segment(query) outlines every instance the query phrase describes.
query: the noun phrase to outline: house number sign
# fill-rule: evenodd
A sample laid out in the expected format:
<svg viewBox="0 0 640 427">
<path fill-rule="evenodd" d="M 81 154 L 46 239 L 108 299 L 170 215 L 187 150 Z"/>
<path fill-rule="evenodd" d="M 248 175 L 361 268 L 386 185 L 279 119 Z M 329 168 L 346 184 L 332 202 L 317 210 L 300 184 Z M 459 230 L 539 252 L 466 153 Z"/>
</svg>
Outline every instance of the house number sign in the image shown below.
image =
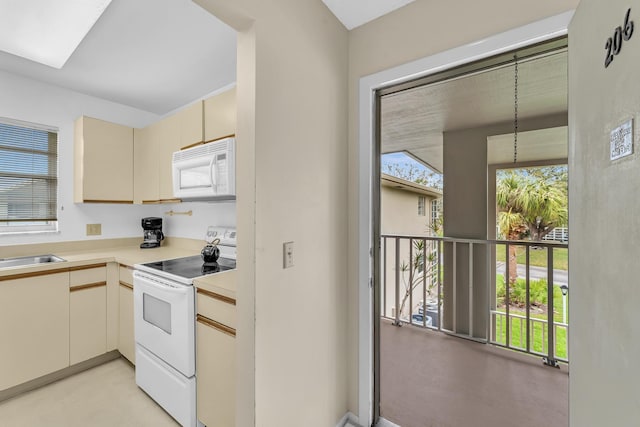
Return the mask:
<svg viewBox="0 0 640 427">
<path fill-rule="evenodd" d="M 630 20 L 630 13 L 631 9 L 629 8 L 626 13 L 623 26 L 618 26 L 614 31 L 613 36 L 608 38 L 605 45 L 606 55 L 604 64 L 606 69 L 614 59 L 620 52 L 622 47 L 623 41 L 628 41 L 632 36 L 634 29 L 634 22 Z"/>
</svg>

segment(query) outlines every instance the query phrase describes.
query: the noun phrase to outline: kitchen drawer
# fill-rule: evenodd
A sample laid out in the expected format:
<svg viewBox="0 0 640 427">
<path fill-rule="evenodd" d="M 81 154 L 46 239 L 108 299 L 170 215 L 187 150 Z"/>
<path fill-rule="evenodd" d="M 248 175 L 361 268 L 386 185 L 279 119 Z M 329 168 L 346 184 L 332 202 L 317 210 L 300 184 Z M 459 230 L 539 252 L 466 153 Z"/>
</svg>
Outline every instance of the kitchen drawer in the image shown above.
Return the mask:
<svg viewBox="0 0 640 427">
<path fill-rule="evenodd" d="M 105 264 L 104 264 L 72 268 L 70 272 L 70 287 L 106 282 L 106 266 Z"/>
<path fill-rule="evenodd" d="M 234 329 L 236 328 L 236 312 L 235 301 L 231 299 L 203 289 L 197 288 L 197 313 L 212 320 Z"/>
<path fill-rule="evenodd" d="M 133 269 L 127 266 L 120 264 L 119 269 L 119 281 L 127 284 L 133 286 L 133 279 L 132 272 L 133 274 Z"/>
</svg>

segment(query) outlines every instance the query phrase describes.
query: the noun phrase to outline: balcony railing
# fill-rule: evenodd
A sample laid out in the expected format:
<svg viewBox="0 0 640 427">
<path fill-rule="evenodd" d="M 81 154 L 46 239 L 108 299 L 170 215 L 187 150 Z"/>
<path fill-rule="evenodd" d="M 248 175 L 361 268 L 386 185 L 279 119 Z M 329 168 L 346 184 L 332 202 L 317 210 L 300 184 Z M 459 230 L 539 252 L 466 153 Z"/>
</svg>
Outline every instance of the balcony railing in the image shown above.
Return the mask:
<svg viewBox="0 0 640 427">
<path fill-rule="evenodd" d="M 545 364 L 556 367 L 559 361 L 568 363 L 568 278 L 566 264 L 568 245 L 559 243 L 521 241 L 478 240 L 417 236 L 383 235 L 381 243 L 381 315 L 399 325 L 405 324 L 442 331 L 450 334 L 536 355 L 542 356 Z M 514 262 L 508 262 L 512 256 L 518 256 Z"/>
</svg>

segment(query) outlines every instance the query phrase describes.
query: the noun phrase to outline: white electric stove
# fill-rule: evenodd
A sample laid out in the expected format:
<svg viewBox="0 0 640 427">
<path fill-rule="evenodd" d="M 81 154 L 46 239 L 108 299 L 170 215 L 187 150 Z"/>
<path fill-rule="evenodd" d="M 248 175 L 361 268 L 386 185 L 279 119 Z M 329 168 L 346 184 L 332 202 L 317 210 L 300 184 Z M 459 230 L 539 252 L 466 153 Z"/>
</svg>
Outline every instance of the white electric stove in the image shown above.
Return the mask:
<svg viewBox="0 0 640 427">
<path fill-rule="evenodd" d="M 214 232 L 216 238 L 220 238 L 220 257 L 216 263 L 204 263 L 200 255 L 134 265 L 134 314 L 136 349 L 136 383 L 184 427 L 190 427 L 199 425 L 196 414 L 195 339 L 195 294 L 193 284 L 195 278 L 211 274 L 222 274 L 226 271 L 235 269 L 236 257 L 236 230 L 228 228 L 209 228 L 208 232 L 209 237 Z"/>
</svg>

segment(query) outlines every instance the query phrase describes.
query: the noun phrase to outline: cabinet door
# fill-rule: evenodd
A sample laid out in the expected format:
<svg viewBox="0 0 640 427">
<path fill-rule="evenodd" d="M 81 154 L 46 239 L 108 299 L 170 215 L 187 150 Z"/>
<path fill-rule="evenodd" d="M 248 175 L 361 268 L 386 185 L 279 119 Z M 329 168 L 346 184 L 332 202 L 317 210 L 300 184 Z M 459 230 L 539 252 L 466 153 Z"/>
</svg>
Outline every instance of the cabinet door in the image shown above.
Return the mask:
<svg viewBox="0 0 640 427">
<path fill-rule="evenodd" d="M 83 116 L 77 119 L 75 125 L 75 175 L 74 202 L 78 203 L 87 202 L 106 202 L 133 203 L 133 128 Z"/>
<path fill-rule="evenodd" d="M 0 391 L 64 368 L 69 367 L 69 272 L 64 272 L 12 280 L 0 281 Z"/>
<path fill-rule="evenodd" d="M 156 124 L 157 128 L 157 145 L 158 165 L 159 199 L 162 201 L 169 201 L 174 199 L 173 192 L 172 169 L 172 158 L 173 152 L 180 150 L 181 146 L 180 131 L 180 121 L 178 116 L 174 115 L 164 119 Z"/>
<path fill-rule="evenodd" d="M 206 142 L 236 134 L 236 91 L 235 88 L 207 99 L 204 103 L 204 139 Z"/>
<path fill-rule="evenodd" d="M 207 426 L 226 427 L 235 427 L 235 392 L 236 388 L 235 369 L 235 336 L 224 329 L 219 329 L 215 323 L 199 315 L 196 326 L 197 352 L 196 365 L 197 389 L 197 411 L 198 419 Z"/>
<path fill-rule="evenodd" d="M 132 363 L 135 364 L 135 351 L 134 320 L 133 293 L 131 270 L 121 265 L 120 270 L 119 303 L 119 330 L 118 349 L 120 353 Z"/>
<path fill-rule="evenodd" d="M 69 324 L 70 336 L 70 365 L 75 364 L 105 353 L 107 348 L 107 306 L 106 267 L 99 267 L 70 272 L 70 286 L 69 290 L 70 320 Z"/>
<path fill-rule="evenodd" d="M 139 204 L 144 203 L 157 202 L 159 199 L 159 181 L 158 152 L 156 142 L 160 133 L 159 126 L 154 124 L 142 129 L 134 129 L 134 202 Z"/>
<path fill-rule="evenodd" d="M 177 113 L 180 130 L 180 142 L 181 148 L 185 148 L 203 142 L 203 102 L 199 101 Z"/>
</svg>

